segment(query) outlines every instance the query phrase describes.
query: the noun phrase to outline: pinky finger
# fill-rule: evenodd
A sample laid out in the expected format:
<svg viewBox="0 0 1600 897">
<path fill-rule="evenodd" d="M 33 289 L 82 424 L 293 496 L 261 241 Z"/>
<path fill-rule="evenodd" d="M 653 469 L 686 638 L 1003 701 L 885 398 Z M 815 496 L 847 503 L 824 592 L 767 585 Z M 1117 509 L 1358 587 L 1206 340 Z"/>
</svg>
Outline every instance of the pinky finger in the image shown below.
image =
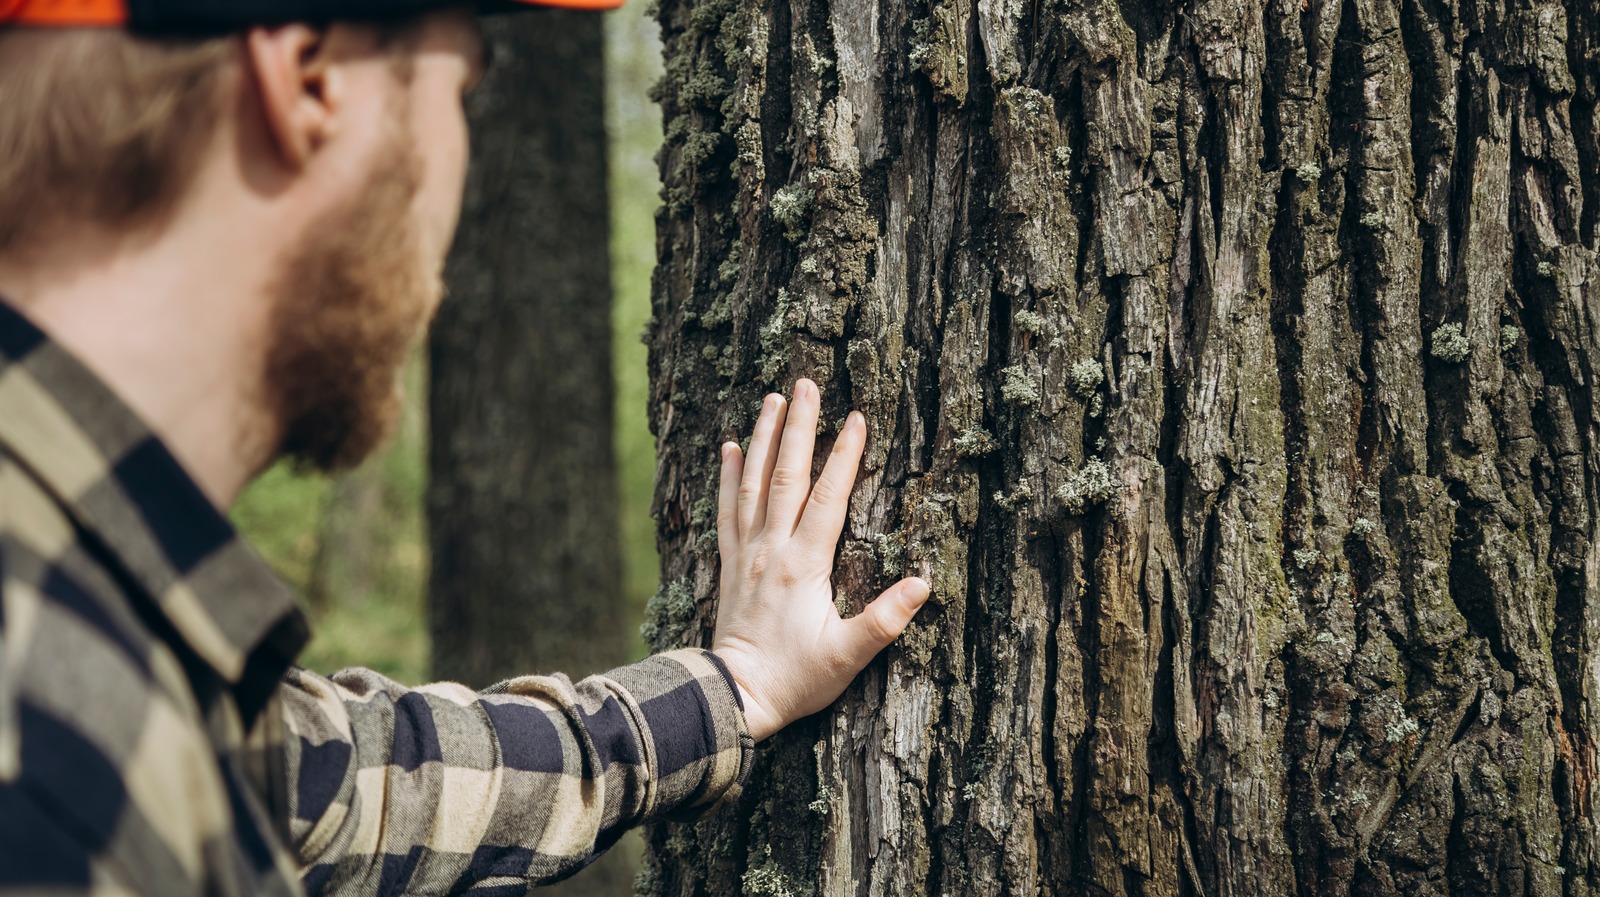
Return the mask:
<svg viewBox="0 0 1600 897">
<path fill-rule="evenodd" d="M 736 553 L 740 538 L 737 508 L 739 491 L 744 465 L 743 453 L 737 443 L 729 442 L 722 446 L 717 520 L 719 551 L 725 561 Z"/>
</svg>

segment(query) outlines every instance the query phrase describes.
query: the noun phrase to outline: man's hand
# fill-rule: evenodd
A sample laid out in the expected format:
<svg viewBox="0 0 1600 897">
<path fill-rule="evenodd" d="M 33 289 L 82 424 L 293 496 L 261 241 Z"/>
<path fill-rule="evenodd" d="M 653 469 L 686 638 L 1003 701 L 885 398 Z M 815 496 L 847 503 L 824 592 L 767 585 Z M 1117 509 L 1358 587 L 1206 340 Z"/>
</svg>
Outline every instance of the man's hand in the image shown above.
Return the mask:
<svg viewBox="0 0 1600 897">
<path fill-rule="evenodd" d="M 830 577 L 866 437 L 865 419 L 852 411 L 814 487 L 810 480 L 820 401 L 817 385 L 803 378 L 796 384 L 792 409 L 779 394 L 767 395 L 745 458 L 736 443 L 723 444 L 718 526 L 722 570 L 721 594 L 713 651 L 725 662 L 742 693 L 748 727 L 756 741 L 830 705 L 867 663 L 900 634 L 929 595 L 929 585 L 920 578 L 907 578 L 891 587 L 856 616 L 843 620 L 834 606 Z"/>
</svg>

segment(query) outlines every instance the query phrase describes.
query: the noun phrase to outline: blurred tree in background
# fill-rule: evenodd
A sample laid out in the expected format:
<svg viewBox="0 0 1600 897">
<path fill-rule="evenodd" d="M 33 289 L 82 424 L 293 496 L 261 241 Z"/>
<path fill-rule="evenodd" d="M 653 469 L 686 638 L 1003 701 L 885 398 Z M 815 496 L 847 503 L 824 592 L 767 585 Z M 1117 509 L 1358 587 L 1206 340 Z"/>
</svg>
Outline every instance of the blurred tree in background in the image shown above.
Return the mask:
<svg viewBox="0 0 1600 897">
<path fill-rule="evenodd" d="M 431 563 L 430 616 L 434 675 L 480 687 L 516 674 L 557 669 L 576 677 L 615 666 L 625 658 L 612 425 L 609 219 L 606 195 L 602 19 L 590 13 L 548 10 L 486 21 L 496 63 L 467 103 L 474 145 L 462 220 L 446 275 L 449 293 L 432 330 L 430 348 L 430 445 L 427 511 Z"/>
</svg>

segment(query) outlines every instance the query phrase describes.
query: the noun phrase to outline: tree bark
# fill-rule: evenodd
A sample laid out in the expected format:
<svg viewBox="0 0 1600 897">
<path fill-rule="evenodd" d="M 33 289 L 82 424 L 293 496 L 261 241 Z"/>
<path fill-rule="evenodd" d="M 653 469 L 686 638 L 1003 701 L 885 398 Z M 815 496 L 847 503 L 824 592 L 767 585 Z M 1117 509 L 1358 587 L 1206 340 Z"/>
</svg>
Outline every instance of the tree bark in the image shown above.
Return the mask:
<svg viewBox="0 0 1600 897">
<path fill-rule="evenodd" d="M 934 582 L 934 602 L 834 708 L 767 743 L 740 805 L 693 826 L 657 827 L 644 893 L 669 895 L 1590 894 L 1600 890 L 1595 818 L 1600 556 L 1597 539 L 1600 415 L 1600 6 L 1586 0 L 1119 0 L 922 0 L 659 0 L 668 73 L 659 91 L 666 122 L 652 362 L 664 586 L 649 624 L 656 647 L 707 643 L 714 617 L 716 444 L 747 434 L 761 393 L 804 374 L 822 383 L 829 420 L 860 407 L 873 428 L 834 579 L 843 604 L 855 609 L 907 570 Z"/>
</svg>

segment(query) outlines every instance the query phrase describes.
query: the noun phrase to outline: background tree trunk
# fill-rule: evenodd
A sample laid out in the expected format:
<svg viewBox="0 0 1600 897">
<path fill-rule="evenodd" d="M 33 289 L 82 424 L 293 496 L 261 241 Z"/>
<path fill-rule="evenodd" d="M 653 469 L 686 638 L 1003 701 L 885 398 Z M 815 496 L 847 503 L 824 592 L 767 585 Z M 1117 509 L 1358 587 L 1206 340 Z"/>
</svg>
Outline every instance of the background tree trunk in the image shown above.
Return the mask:
<svg viewBox="0 0 1600 897">
<path fill-rule="evenodd" d="M 474 146 L 468 196 L 447 277 L 450 290 L 432 333 L 429 490 L 433 661 L 435 673 L 481 686 L 511 675 L 558 670 L 577 677 L 625 660 L 627 637 L 620 591 L 613 428 L 602 40 L 600 19 L 561 11 L 487 20 L 497 61 L 488 79 L 470 99 Z"/>
<path fill-rule="evenodd" d="M 717 440 L 746 435 L 762 392 L 806 374 L 821 382 L 830 421 L 861 407 L 874 429 L 841 551 L 836 587 L 852 609 L 909 569 L 933 580 L 935 602 L 836 707 L 768 743 L 742 804 L 695 826 L 658 827 L 644 893 L 677 895 L 1590 894 L 1600 889 L 1595 820 L 1600 558 L 1596 537 L 1600 352 L 1600 6 L 1586 0 L 1067 0 L 874 0 L 659 0 L 668 72 L 660 91 L 666 122 L 652 364 L 664 585 L 648 624 L 657 648 L 708 641 L 716 596 L 714 512 Z"/>
<path fill-rule="evenodd" d="M 305 593 L 308 604 L 317 612 L 325 612 L 337 602 L 362 603 L 371 595 L 383 569 L 381 529 L 373 526 L 374 518 L 385 513 L 386 472 L 380 463 L 373 462 L 333 477 L 322 505 L 317 527 L 316 548 Z"/>
<path fill-rule="evenodd" d="M 486 21 L 497 63 L 469 103 L 474 142 L 468 197 L 447 278 L 451 290 L 432 332 L 428 512 L 432 558 L 430 617 L 434 674 L 480 687 L 515 674 L 560 671 L 576 679 L 627 660 L 630 619 L 622 592 L 613 434 L 610 275 L 602 19 L 592 14 L 544 11 Z M 562 894 L 627 894 L 635 863 L 624 849 L 563 887 Z"/>
</svg>

